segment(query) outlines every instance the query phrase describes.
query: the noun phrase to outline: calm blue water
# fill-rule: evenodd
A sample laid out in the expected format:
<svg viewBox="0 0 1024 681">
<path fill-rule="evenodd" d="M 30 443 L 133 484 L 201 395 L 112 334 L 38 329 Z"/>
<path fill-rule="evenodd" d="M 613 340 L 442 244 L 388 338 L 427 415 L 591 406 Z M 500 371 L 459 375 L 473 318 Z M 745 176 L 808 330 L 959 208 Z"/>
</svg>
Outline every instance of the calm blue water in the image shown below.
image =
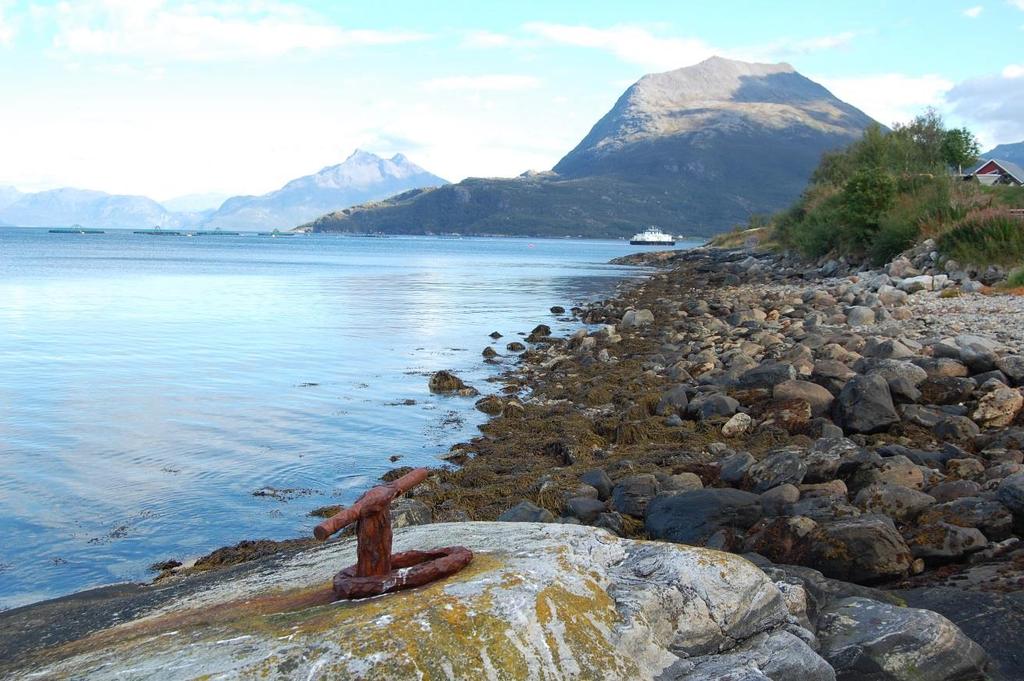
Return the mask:
<svg viewBox="0 0 1024 681">
<path fill-rule="evenodd" d="M 469 399 L 431 396 L 426 387 L 428 372 L 453 368 L 485 393 L 496 388 L 483 380 L 502 371 L 482 363 L 480 353 L 494 329 L 506 334 L 497 348 L 542 321 L 567 331 L 546 309 L 609 295 L 617 282 L 638 272 L 604 264 L 613 257 L 638 250 L 622 242 L 498 239 L 295 237 L 274 239 L 254 236 L 156 237 L 113 232 L 94 236 L 49 234 L 44 230 L 0 229 L 0 607 L 9 607 L 101 584 L 147 578 L 147 566 L 159 559 L 193 557 L 244 538 L 306 536 L 314 523 L 306 515 L 313 507 L 350 501 L 395 465 L 439 465 L 436 456 L 457 441 L 471 438 L 484 418 Z M 288 501 L 253 494 L 264 487 L 300 490 Z"/>
</svg>

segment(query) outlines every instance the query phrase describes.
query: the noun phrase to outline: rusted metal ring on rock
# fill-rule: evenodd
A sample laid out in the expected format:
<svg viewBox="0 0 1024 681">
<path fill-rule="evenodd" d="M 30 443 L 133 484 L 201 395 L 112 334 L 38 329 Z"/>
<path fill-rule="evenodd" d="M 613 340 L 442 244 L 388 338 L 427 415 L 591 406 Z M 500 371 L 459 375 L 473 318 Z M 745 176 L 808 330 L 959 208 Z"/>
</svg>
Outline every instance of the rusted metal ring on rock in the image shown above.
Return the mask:
<svg viewBox="0 0 1024 681">
<path fill-rule="evenodd" d="M 357 564 L 346 568 L 335 575 L 333 585 L 335 596 L 339 599 L 356 599 L 370 597 L 416 587 L 447 577 L 458 572 L 471 562 L 473 554 L 468 548 L 460 546 L 452 546 L 425 551 L 414 550 L 397 553 L 391 556 L 392 571 L 382 575 L 371 575 L 359 576 Z"/>
</svg>

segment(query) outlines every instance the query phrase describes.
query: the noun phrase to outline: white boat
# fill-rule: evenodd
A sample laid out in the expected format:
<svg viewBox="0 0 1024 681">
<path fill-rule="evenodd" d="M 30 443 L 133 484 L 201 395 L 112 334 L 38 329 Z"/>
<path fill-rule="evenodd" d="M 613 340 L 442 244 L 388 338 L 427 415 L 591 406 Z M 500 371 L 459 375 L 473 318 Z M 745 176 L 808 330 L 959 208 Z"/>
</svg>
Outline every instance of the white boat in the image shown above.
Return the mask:
<svg viewBox="0 0 1024 681">
<path fill-rule="evenodd" d="M 630 245 L 648 245 L 671 246 L 675 244 L 675 240 L 672 235 L 664 233 L 657 228 L 652 226 L 642 232 L 634 234 L 630 241 Z"/>
</svg>

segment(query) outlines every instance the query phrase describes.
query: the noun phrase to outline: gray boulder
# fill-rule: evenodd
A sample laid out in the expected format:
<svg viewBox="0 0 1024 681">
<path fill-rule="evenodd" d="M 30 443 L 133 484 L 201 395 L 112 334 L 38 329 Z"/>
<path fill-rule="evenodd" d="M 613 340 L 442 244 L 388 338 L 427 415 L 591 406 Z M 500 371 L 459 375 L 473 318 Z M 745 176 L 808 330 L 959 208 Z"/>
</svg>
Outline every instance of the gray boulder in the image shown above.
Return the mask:
<svg viewBox="0 0 1024 681">
<path fill-rule="evenodd" d="M 847 324 L 854 327 L 871 325 L 875 323 L 876 316 L 874 311 L 870 307 L 862 306 L 852 306 L 847 311 Z"/>
<path fill-rule="evenodd" d="M 972 439 L 980 433 L 980 428 L 975 422 L 965 416 L 951 415 L 943 418 L 932 428 L 932 432 L 938 437 L 947 441 L 960 441 Z"/>
<path fill-rule="evenodd" d="M 802 564 L 812 567 L 833 578 L 860 583 L 869 583 L 905 574 L 909 570 L 912 560 L 911 551 L 889 517 L 879 515 L 861 515 L 861 516 L 820 523 L 816 529 L 805 538 L 805 557 Z"/>
<path fill-rule="evenodd" d="M 807 470 L 804 480 L 810 483 L 826 482 L 834 478 L 839 468 L 843 456 L 854 453 L 859 450 L 858 446 L 850 440 L 843 438 L 821 438 L 815 441 L 805 458 Z"/>
<path fill-rule="evenodd" d="M 996 367 L 1011 380 L 1014 386 L 1019 386 L 1024 385 L 1024 356 L 1016 355 L 1009 355 L 996 360 Z"/>
<path fill-rule="evenodd" d="M 654 316 L 651 310 L 645 309 L 639 310 L 629 310 L 623 316 L 621 324 L 622 328 L 627 329 L 632 328 L 636 328 L 648 325 L 654 322 Z"/>
<path fill-rule="evenodd" d="M 833 681 L 837 678 L 831 666 L 823 659 L 800 637 L 784 629 L 759 634 L 725 653 L 682 659 L 675 663 L 659 677 L 659 681 Z"/>
<path fill-rule="evenodd" d="M 807 470 L 807 466 L 802 459 L 798 452 L 789 449 L 772 452 L 760 461 L 750 466 L 746 474 L 753 492 L 761 493 L 782 484 L 788 483 L 794 485 L 799 485 L 803 480 Z"/>
<path fill-rule="evenodd" d="M 910 520 L 923 511 L 936 503 L 934 497 L 914 489 L 900 485 L 882 483 L 870 485 L 860 490 L 854 500 L 855 505 L 867 513 L 881 513 L 897 520 Z"/>
<path fill-rule="evenodd" d="M 593 469 L 582 474 L 580 480 L 585 484 L 592 486 L 597 490 L 599 499 L 603 501 L 608 499 L 611 495 L 613 484 L 607 473 L 601 469 Z"/>
<path fill-rule="evenodd" d="M 988 679 L 991 662 L 986 653 L 949 620 L 935 612 L 901 607 L 864 598 L 852 597 L 839 600 L 825 609 L 820 616 L 818 635 L 821 645 L 820 654 L 836 669 L 837 679 L 844 681 L 967 681 Z"/>
<path fill-rule="evenodd" d="M 533 522 L 550 523 L 554 522 L 554 516 L 551 512 L 536 505 L 531 502 L 525 500 L 500 514 L 497 519 L 500 522 Z"/>
<path fill-rule="evenodd" d="M 749 467 L 755 463 L 754 457 L 749 452 L 740 452 L 729 455 L 720 462 L 720 472 L 719 476 L 722 481 L 734 485 L 740 483 L 744 478 Z"/>
<path fill-rule="evenodd" d="M 984 535 L 976 528 L 956 526 L 942 521 L 929 525 L 916 524 L 906 530 L 904 536 L 915 558 L 949 559 L 958 558 L 968 553 L 978 551 L 986 547 L 987 541 Z"/>
<path fill-rule="evenodd" d="M 664 393 L 659 400 L 656 411 L 659 415 L 667 416 L 671 414 L 685 414 L 689 403 L 685 386 L 680 385 Z"/>
<path fill-rule="evenodd" d="M 1005 506 L 1020 520 L 1024 520 L 1024 472 L 1011 475 L 1003 479 L 997 489 L 996 496 L 999 502 Z"/>
<path fill-rule="evenodd" d="M 723 529 L 730 528 L 745 531 L 761 518 L 763 512 L 758 495 L 740 490 L 728 488 L 707 488 L 678 494 L 658 496 L 649 503 L 645 520 L 645 529 L 651 538 L 701 546 L 710 536 Z"/>
<path fill-rule="evenodd" d="M 566 508 L 570 515 L 587 524 L 594 522 L 602 514 L 607 510 L 604 503 L 596 499 L 587 497 L 575 497 L 568 500 Z"/>
<path fill-rule="evenodd" d="M 612 507 L 621 514 L 637 517 L 643 517 L 649 502 L 659 493 L 659 483 L 653 474 L 640 474 L 624 478 L 615 485 L 612 491 Z"/>
<path fill-rule="evenodd" d="M 865 375 L 855 377 L 846 383 L 837 400 L 837 411 L 840 423 L 846 432 L 868 434 L 884 431 L 901 420 L 895 408 L 887 381 L 880 375 Z"/>
<path fill-rule="evenodd" d="M 729 417 L 736 413 L 740 403 L 730 396 L 718 393 L 697 395 L 689 404 L 687 412 L 703 421 L 719 417 Z"/>
<path fill-rule="evenodd" d="M 803 400 L 810 404 L 812 415 L 816 417 L 828 414 L 835 397 L 824 387 L 814 382 L 799 380 L 791 380 L 774 385 L 773 396 L 776 400 Z"/>
<path fill-rule="evenodd" d="M 767 362 L 745 372 L 740 378 L 739 385 L 744 388 L 772 388 L 779 384 L 796 379 L 797 371 L 792 364 L 784 362 Z"/>
</svg>

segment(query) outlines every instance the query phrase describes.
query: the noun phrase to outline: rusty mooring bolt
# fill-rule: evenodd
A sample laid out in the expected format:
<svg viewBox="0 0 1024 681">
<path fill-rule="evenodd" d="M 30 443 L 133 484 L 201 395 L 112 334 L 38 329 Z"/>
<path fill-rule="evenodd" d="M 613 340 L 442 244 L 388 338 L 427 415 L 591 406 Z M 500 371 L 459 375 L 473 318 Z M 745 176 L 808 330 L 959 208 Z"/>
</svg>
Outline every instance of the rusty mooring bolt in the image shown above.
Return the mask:
<svg viewBox="0 0 1024 681">
<path fill-rule="evenodd" d="M 429 471 L 420 467 L 392 482 L 368 490 L 354 504 L 321 523 L 314 530 L 314 536 L 322 541 L 353 522 L 357 522 L 357 564 L 344 569 L 335 575 L 333 582 L 334 593 L 338 599 L 357 599 L 416 587 L 454 574 L 469 564 L 474 555 L 468 548 L 460 546 L 445 547 L 426 551 L 409 551 L 392 554 L 392 533 L 389 506 L 394 499 L 425 480 Z"/>
</svg>

